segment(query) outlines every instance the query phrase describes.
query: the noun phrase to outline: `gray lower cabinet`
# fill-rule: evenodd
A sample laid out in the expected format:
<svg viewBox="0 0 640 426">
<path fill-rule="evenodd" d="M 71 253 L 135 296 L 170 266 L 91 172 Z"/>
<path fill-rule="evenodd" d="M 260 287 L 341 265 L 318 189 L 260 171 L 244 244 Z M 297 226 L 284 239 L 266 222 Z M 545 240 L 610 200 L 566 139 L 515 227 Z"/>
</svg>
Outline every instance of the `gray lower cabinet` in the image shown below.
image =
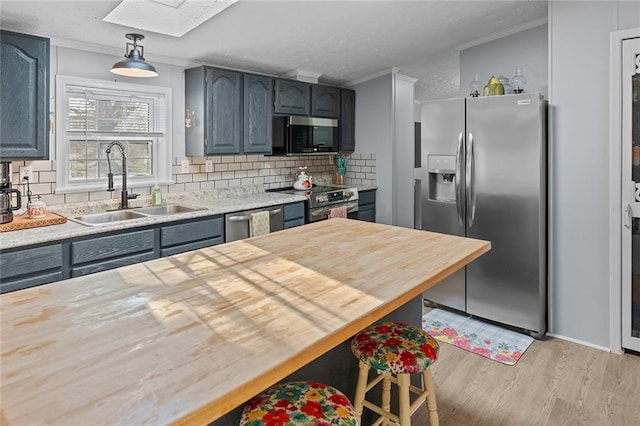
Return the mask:
<svg viewBox="0 0 640 426">
<path fill-rule="evenodd" d="M 0 251 L 0 293 L 4 293 L 116 268 L 157 258 L 219 244 L 224 242 L 224 223 L 221 215 L 165 223 L 157 225 L 92 235 L 54 243 L 28 247 L 22 247 Z"/>
<path fill-rule="evenodd" d="M 46 38 L 6 31 L 1 31 L 0 36 L 1 57 L 0 68 L 0 145 L 0 157 L 6 160 L 13 159 L 47 159 L 49 147 L 49 103 L 50 41 Z"/>
<path fill-rule="evenodd" d="M 305 202 L 295 202 L 297 203 L 285 204 L 284 207 L 284 229 L 291 228 L 296 226 L 305 225 Z"/>
<path fill-rule="evenodd" d="M 63 274 L 63 243 L 53 244 L 25 249 L 18 249 L 11 251 L 7 250 L 0 253 L 0 293 L 4 293 L 53 282 L 61 280 L 65 278 Z"/>
<path fill-rule="evenodd" d="M 71 264 L 70 269 L 71 277 L 75 277 L 137 263 L 157 258 L 154 248 L 154 229 L 148 229 L 136 231 L 124 231 L 112 235 L 96 237 L 71 242 Z"/>
<path fill-rule="evenodd" d="M 171 225 L 162 226 L 160 229 L 160 255 L 162 257 L 224 243 L 224 225 L 222 216 L 217 216 L 210 219 L 193 221 Z"/>
<path fill-rule="evenodd" d="M 359 191 L 359 196 L 358 211 L 356 213 L 354 218 L 360 220 L 372 222 L 375 222 L 376 215 L 375 204 L 375 190 L 369 190 L 365 191 Z"/>
</svg>

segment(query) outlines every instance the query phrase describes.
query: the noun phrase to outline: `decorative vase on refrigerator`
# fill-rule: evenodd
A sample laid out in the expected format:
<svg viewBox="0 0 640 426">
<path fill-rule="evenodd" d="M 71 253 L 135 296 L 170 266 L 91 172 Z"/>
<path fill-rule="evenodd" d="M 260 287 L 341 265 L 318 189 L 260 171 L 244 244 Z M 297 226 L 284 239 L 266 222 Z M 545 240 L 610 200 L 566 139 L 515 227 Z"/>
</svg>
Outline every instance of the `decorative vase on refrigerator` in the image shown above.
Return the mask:
<svg viewBox="0 0 640 426">
<path fill-rule="evenodd" d="M 539 93 L 471 98 L 461 98 L 423 103 L 421 118 L 422 141 L 421 154 L 421 225 L 423 230 L 447 233 L 492 241 L 491 251 L 426 292 L 425 299 L 479 317 L 521 329 L 539 339 L 546 331 L 547 244 L 546 137 L 546 103 Z"/>
</svg>

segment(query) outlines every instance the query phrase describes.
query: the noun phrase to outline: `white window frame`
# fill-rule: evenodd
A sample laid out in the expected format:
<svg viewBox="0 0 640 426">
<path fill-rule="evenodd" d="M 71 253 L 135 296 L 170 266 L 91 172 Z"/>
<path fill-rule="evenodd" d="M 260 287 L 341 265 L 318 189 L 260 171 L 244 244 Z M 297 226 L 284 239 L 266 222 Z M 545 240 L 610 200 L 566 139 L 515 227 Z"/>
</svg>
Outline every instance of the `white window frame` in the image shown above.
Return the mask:
<svg viewBox="0 0 640 426">
<path fill-rule="evenodd" d="M 126 83 L 57 75 L 56 80 L 56 187 L 55 193 L 65 193 L 99 191 L 107 189 L 107 180 L 89 183 L 85 182 L 77 183 L 70 180 L 68 175 L 69 163 L 68 134 L 66 130 L 67 112 L 66 97 L 67 85 L 99 89 L 116 90 L 122 92 L 132 92 L 153 95 L 163 95 L 166 103 L 165 108 L 165 114 L 164 133 L 153 137 L 153 169 L 152 176 L 144 177 L 127 176 L 129 189 L 139 187 L 148 187 L 157 184 L 165 185 L 173 183 L 172 174 L 172 88 L 165 87 Z M 114 175 L 116 189 L 121 189 L 121 175 Z M 118 149 L 114 154 L 119 155 Z"/>
</svg>

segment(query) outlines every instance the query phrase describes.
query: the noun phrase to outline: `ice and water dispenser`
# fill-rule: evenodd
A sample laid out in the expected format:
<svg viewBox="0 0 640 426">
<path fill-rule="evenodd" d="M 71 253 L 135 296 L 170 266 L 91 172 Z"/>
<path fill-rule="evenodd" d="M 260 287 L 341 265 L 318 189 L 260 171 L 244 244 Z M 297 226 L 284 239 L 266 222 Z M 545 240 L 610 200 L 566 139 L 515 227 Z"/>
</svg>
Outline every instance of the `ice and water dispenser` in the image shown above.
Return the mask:
<svg viewBox="0 0 640 426">
<path fill-rule="evenodd" d="M 428 186 L 428 198 L 433 201 L 450 202 L 455 203 L 455 185 L 456 163 L 456 155 L 428 155 L 428 177 L 429 181 Z"/>
</svg>

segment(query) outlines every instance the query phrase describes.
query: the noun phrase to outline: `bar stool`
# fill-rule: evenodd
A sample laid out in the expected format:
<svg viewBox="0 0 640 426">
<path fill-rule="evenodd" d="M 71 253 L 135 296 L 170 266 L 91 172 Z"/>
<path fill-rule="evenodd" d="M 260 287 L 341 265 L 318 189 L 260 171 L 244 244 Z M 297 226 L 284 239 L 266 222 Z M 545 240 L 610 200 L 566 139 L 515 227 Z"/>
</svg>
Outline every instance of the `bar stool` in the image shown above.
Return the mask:
<svg viewBox="0 0 640 426">
<path fill-rule="evenodd" d="M 373 425 L 387 424 L 391 421 L 402 426 L 411 425 L 411 416 L 420 405 L 426 401 L 430 426 L 437 426 L 439 423 L 435 393 L 430 367 L 437 359 L 439 351 L 439 343 L 422 329 L 397 322 L 386 322 L 374 325 L 357 334 L 351 342 L 351 350 L 359 360 L 359 373 L 354 402 L 354 406 L 359 423 L 364 406 L 381 416 Z M 367 393 L 382 380 L 382 393 L 381 406 L 376 405 L 365 399 Z M 391 383 L 398 385 L 399 399 L 399 416 L 390 412 L 391 392 Z M 410 384 L 410 374 L 422 373 L 423 385 L 420 389 Z M 377 370 L 378 374 L 372 381 L 368 382 L 370 368 Z M 419 395 L 414 402 L 410 403 L 410 392 Z"/>
<path fill-rule="evenodd" d="M 268 389 L 254 398 L 245 405 L 240 422 L 240 426 L 289 425 L 327 425 L 354 426 L 358 425 L 354 408 L 348 398 L 338 390 L 326 384 L 314 382 L 296 381 L 276 385 Z"/>
</svg>

